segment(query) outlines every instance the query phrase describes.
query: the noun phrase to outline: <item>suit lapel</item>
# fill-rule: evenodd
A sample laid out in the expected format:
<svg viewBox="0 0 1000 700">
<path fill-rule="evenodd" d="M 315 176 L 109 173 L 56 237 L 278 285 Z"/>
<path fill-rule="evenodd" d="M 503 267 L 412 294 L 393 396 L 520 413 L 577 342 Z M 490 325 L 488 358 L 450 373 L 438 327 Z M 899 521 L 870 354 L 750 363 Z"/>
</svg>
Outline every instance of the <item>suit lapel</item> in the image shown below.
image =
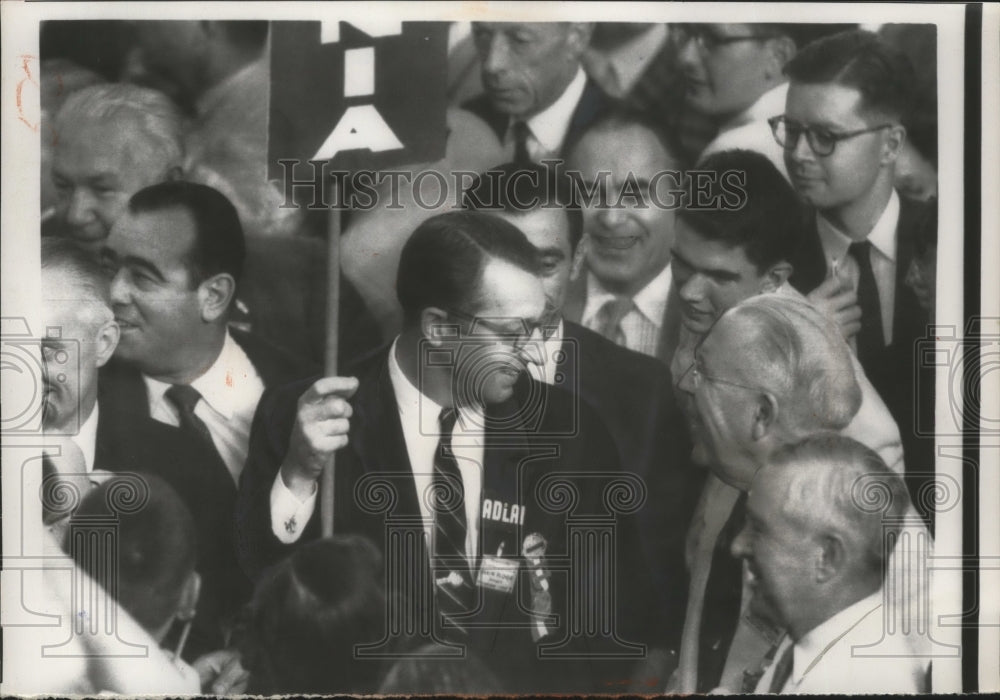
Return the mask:
<svg viewBox="0 0 1000 700">
<path fill-rule="evenodd" d="M 681 323 L 680 303 L 675 284 L 672 283 L 668 295 L 660 330 L 657 348 L 657 357 L 669 368 L 679 342 Z"/>
</svg>

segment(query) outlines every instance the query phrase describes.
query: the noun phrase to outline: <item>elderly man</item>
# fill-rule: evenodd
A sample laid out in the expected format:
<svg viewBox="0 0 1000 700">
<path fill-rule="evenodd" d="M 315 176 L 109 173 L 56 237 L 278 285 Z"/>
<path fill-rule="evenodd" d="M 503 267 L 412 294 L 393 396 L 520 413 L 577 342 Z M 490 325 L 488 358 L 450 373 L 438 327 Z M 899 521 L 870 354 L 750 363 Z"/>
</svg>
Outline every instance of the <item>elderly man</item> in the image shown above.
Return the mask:
<svg viewBox="0 0 1000 700">
<path fill-rule="evenodd" d="M 199 570 L 205 583 L 195 631 L 204 636 L 191 638 L 196 652 L 221 647 L 222 621 L 237 610 L 250 592 L 237 564 L 231 524 L 238 480 L 246 456 L 251 420 L 265 386 L 287 383 L 311 371 L 286 353 L 253 336 L 227 327 L 245 256 L 243 234 L 236 211 L 222 194 L 204 185 L 179 181 L 158 184 L 137 192 L 107 238 L 101 256 L 112 275 L 111 302 L 122 335 L 113 362 L 101 374 L 102 410 L 114 434 L 108 437 L 113 446 L 117 435 L 152 429 L 170 434 L 176 447 L 188 456 L 162 475 L 182 496 L 199 524 Z"/>
<path fill-rule="evenodd" d="M 885 636 L 886 592 L 883 587 L 886 544 L 902 528 L 909 502 L 904 483 L 870 450 L 848 437 L 816 436 L 778 450 L 757 473 L 748 495 L 746 524 L 733 543 L 732 553 L 746 562 L 749 572 L 750 608 L 771 616 L 788 632 L 774 653 L 775 662 L 764 672 L 755 692 L 787 694 L 884 694 L 928 692 L 924 665 L 899 636 Z M 865 497 L 872 492 L 880 493 L 883 507 Z"/>
<path fill-rule="evenodd" d="M 123 213 L 132 194 L 146 186 L 181 177 L 183 154 L 181 115 L 168 97 L 154 90 L 123 84 L 101 84 L 80 89 L 68 98 L 57 114 L 54 123 L 56 138 L 52 160 L 52 177 L 57 199 L 54 216 L 43 224 L 43 235 L 58 234 L 70 237 L 91 250 L 99 251 L 112 226 Z"/>
<path fill-rule="evenodd" d="M 810 227 L 793 262 L 792 284 L 839 320 L 865 369 L 891 407 L 900 425 L 912 427 L 912 382 L 894 382 L 894 370 L 912 354 L 915 341 L 925 335 L 928 316 L 904 281 L 913 254 L 913 232 L 923 217 L 923 205 L 901 198 L 894 188 L 896 162 L 905 143 L 906 131 L 902 124 L 909 116 L 912 102 L 913 69 L 905 55 L 891 48 L 871 32 L 853 31 L 833 35 L 810 45 L 796 56 L 787 67 L 790 83 L 784 114 L 772 120 L 775 139 L 785 150 L 786 163 L 793 186 L 812 209 Z M 844 315 L 860 308 L 860 323 Z"/>
<path fill-rule="evenodd" d="M 837 329 L 823 314 L 805 301 L 780 294 L 760 294 L 726 311 L 695 350 L 693 362 L 678 387 L 690 397 L 698 414 L 692 433 L 696 452 L 712 470 L 714 478 L 707 483 L 689 532 L 688 552 L 695 567 L 682 647 L 679 677 L 681 691 L 692 685 L 707 691 L 716 685 L 739 691 L 744 671 L 756 665 L 777 637 L 776 621 L 740 613 L 747 596 L 742 590 L 739 567 L 732 567 L 725 554 L 742 521 L 746 493 L 758 469 L 781 447 L 819 432 L 841 431 L 848 426 L 862 404 L 863 394 L 855 375 L 855 361 Z M 893 613 L 910 615 L 909 598 L 895 591 Z M 904 577 L 913 594 L 922 582 L 909 572 Z"/>
<path fill-rule="evenodd" d="M 671 295 L 670 253 L 674 235 L 674 212 L 669 206 L 678 182 L 656 174 L 679 168 L 679 162 L 656 126 L 630 113 L 612 113 L 593 124 L 570 152 L 568 163 L 592 196 L 584 205 L 587 274 L 570 292 L 564 315 L 632 350 L 656 357 L 669 366 L 675 348 L 680 321 L 678 305 Z M 633 182 L 641 191 L 630 194 Z M 656 193 L 649 192 L 650 185 L 655 185 Z"/>
<path fill-rule="evenodd" d="M 683 538 L 695 499 L 699 475 L 689 468 L 690 441 L 676 406 L 668 372 L 659 361 L 618 345 L 588 329 L 564 318 L 562 313 L 582 236 L 583 220 L 571 177 L 562 170 L 535 164 L 523 166 L 513 163 L 491 169 L 471 186 L 464 197 L 467 208 L 492 212 L 519 228 L 538 251 L 542 262 L 542 280 L 550 313 L 544 361 L 537 374 L 543 382 L 560 386 L 579 396 L 594 409 L 607 426 L 619 450 L 624 468 L 642 476 L 650 495 L 639 515 L 640 533 L 658 591 L 678 591 L 670 597 L 670 619 L 667 623 L 672 647 L 678 643 L 683 613 L 684 567 L 682 559 Z"/>
<path fill-rule="evenodd" d="M 472 22 L 473 39 L 480 58 L 484 94 L 466 103 L 464 107 L 488 123 L 508 149 L 507 158 L 521 163 L 562 156 L 588 125 L 610 105 L 610 99 L 585 75 L 580 59 L 589 42 L 594 25 L 587 23 Z"/>
<path fill-rule="evenodd" d="M 401 594 L 409 610 L 422 610 L 444 640 L 462 644 L 480 655 L 511 691 L 597 690 L 610 674 L 629 673 L 605 656 L 621 644 L 601 631 L 580 646 L 564 625 L 579 612 L 569 607 L 562 576 L 554 576 L 547 563 L 569 554 L 567 513 L 547 496 L 554 479 L 575 495 L 574 514 L 601 513 L 601 474 L 621 480 L 616 444 L 592 409 L 562 391 L 528 379 L 526 365 L 541 362 L 538 346 L 547 311 L 536 250 L 516 227 L 481 212 L 452 212 L 426 220 L 410 237 L 401 254 L 397 290 L 405 315 L 404 329 L 391 346 L 357 367 L 358 378 L 328 377 L 298 383 L 264 396 L 255 421 L 247 466 L 240 485 L 238 526 L 242 563 L 254 576 L 297 543 L 318 536 L 317 481 L 330 453 L 347 444 L 337 459 L 334 520 L 337 533 L 359 532 L 384 545 L 386 557 L 400 554 L 387 537 L 386 515 L 397 523 L 415 523 L 429 547 L 415 550 L 414 560 L 393 579 L 389 595 Z M 622 517 L 617 524 L 616 600 L 600 599 L 618 610 L 622 638 L 651 640 L 660 618 L 631 520 Z M 370 504 L 364 484 L 389 482 L 393 496 L 387 514 Z M 442 490 L 447 480 L 457 492 L 448 510 L 428 495 Z M 559 640 L 569 644 L 572 658 L 558 652 Z M 516 575 L 521 564 L 531 567 L 531 577 Z"/>
</svg>

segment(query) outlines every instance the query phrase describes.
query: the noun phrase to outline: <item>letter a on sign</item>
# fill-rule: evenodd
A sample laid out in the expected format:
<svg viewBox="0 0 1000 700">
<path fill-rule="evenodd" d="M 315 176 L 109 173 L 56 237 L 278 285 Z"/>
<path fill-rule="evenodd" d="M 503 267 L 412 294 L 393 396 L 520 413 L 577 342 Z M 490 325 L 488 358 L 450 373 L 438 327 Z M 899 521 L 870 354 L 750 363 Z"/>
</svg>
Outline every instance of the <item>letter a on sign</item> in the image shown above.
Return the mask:
<svg viewBox="0 0 1000 700">
<path fill-rule="evenodd" d="M 269 178 L 281 178 L 283 171 L 279 159 L 330 160 L 331 169 L 386 168 L 401 164 L 437 161 L 444 156 L 446 129 L 447 22 L 418 22 L 372 23 L 276 21 L 271 23 L 271 80 L 269 138 Z"/>
</svg>

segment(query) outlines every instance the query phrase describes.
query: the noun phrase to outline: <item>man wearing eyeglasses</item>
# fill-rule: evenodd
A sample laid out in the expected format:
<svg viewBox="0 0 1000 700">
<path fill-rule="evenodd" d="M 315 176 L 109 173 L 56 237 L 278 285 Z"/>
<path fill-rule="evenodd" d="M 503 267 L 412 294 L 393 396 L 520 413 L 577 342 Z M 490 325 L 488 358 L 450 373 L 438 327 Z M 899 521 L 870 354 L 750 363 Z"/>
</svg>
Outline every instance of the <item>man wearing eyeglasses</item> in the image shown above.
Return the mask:
<svg viewBox="0 0 1000 700">
<path fill-rule="evenodd" d="M 611 654 L 621 646 L 607 628 L 584 640 L 569 631 L 577 612 L 568 608 L 569 515 L 609 515 L 601 479 L 624 479 L 614 441 L 596 414 L 569 393 L 529 379 L 527 366 L 539 363 L 547 307 L 537 251 L 514 225 L 481 212 L 453 212 L 430 218 L 419 226 L 402 249 L 396 289 L 404 312 L 404 328 L 391 345 L 356 366 L 353 377 L 326 377 L 290 385 L 264 396 L 252 433 L 250 452 L 240 487 L 238 523 L 241 561 L 253 578 L 299 543 L 320 535 L 315 490 L 325 463 L 339 448 L 334 507 L 335 533 L 362 533 L 383 546 L 391 574 L 389 597 L 403 600 L 412 617 L 384 621 L 419 637 L 417 643 L 440 640 L 480 654 L 509 692 L 600 691 L 602 681 L 626 677 L 631 668 L 591 657 L 596 650 Z M 616 561 L 602 569 L 582 568 L 591 576 L 615 576 L 615 597 L 593 590 L 608 615 L 615 611 L 620 639 L 647 641 L 659 630 L 658 606 L 632 522 L 619 516 L 615 525 Z M 411 549 L 394 548 L 388 533 L 390 525 L 411 528 Z M 413 558 L 399 562 L 401 550 Z"/>
<path fill-rule="evenodd" d="M 903 122 L 909 117 L 914 72 L 907 58 L 869 32 L 859 30 L 834 35 L 806 47 L 787 66 L 790 83 L 785 113 L 771 121 L 776 141 L 784 148 L 784 157 L 793 186 L 815 212 L 811 228 L 793 261 L 795 271 L 790 282 L 838 322 L 868 374 L 894 411 L 899 425 L 912 426 L 912 387 L 888 381 L 899 359 L 912 353 L 913 342 L 924 334 L 927 319 L 912 291 L 903 282 L 913 255 L 912 232 L 922 219 L 923 205 L 900 197 L 894 188 L 896 162 L 907 137 Z"/>
</svg>

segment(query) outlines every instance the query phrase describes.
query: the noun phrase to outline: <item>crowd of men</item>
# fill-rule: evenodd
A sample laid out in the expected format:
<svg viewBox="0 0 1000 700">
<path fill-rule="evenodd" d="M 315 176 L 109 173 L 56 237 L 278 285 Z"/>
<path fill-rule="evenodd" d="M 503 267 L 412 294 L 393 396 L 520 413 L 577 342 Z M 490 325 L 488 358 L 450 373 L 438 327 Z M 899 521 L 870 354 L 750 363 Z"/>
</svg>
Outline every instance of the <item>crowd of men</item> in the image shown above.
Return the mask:
<svg viewBox="0 0 1000 700">
<path fill-rule="evenodd" d="M 68 88 L 42 102 L 54 138 L 46 144 L 42 261 L 46 337 L 45 429 L 71 440 L 43 461 L 47 478 L 93 483 L 74 513 L 46 511 L 46 526 L 88 577 L 106 577 L 82 533 L 110 506 L 115 481 L 138 472 L 150 494 L 143 509 L 119 517 L 115 595 L 120 609 L 168 653 L 147 659 L 177 676 L 163 693 L 589 693 L 654 692 L 897 693 L 929 690 L 926 579 L 914 560 L 929 549 L 934 512 L 917 512 L 934 467 L 932 441 L 914 428 L 934 398 L 913 352 L 933 318 L 937 218 L 933 146 L 919 138 L 917 75 L 904 50 L 909 35 L 838 26 L 769 24 L 473 23 L 469 37 L 456 37 L 449 59 L 449 157 L 486 163 L 452 212 L 374 210 L 352 214 L 345 229 L 340 321 L 340 376 L 321 375 L 327 296 L 323 246 L 300 211 L 280 208 L 279 187 L 266 179 L 267 23 L 207 22 L 106 23 L 127 40 L 114 77 L 53 57 Z M 658 206 L 678 184 L 715 205 Z M 69 342 L 79 345 L 79 372 L 67 376 L 59 356 Z M 120 691 L 109 675 L 93 674 L 89 691 Z M 334 458 L 333 499 L 323 499 L 322 474 Z"/>
</svg>

